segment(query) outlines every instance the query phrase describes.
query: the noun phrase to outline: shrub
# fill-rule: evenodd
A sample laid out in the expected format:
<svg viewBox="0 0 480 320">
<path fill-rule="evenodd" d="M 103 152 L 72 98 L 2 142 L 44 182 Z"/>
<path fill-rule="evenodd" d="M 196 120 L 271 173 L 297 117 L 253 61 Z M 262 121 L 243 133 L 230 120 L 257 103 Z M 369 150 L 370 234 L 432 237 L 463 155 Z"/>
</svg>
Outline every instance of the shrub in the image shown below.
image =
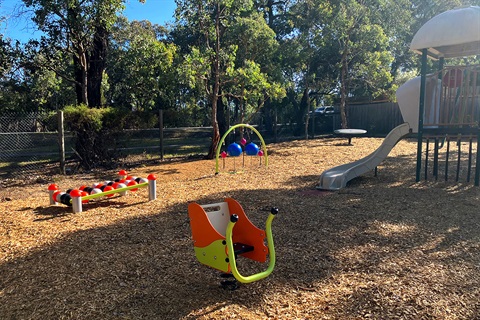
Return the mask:
<svg viewBox="0 0 480 320">
<path fill-rule="evenodd" d="M 111 166 L 115 157 L 117 143 L 116 138 L 117 133 L 122 127 L 118 125 L 125 116 L 111 108 L 89 108 L 83 104 L 77 106 L 68 106 L 64 108 L 65 130 L 71 131 L 75 138 L 75 153 L 79 158 L 81 166 L 86 169 L 90 169 L 100 166 L 104 167 Z"/>
</svg>

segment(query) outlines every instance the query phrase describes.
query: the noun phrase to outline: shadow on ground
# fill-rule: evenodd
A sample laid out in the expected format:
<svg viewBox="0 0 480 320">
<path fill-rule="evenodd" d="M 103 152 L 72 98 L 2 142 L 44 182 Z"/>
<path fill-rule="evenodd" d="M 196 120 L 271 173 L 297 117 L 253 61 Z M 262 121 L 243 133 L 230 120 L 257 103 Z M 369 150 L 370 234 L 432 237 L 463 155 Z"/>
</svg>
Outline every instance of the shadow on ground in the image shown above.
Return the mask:
<svg viewBox="0 0 480 320">
<path fill-rule="evenodd" d="M 262 227 L 271 206 L 276 206 L 281 210 L 273 224 L 277 261 L 276 269 L 269 278 L 230 291 L 220 288 L 218 272 L 201 265 L 195 260 L 187 213 L 187 203 L 169 206 L 164 212 L 124 220 L 114 225 L 74 232 L 48 245 L 0 265 L 0 313 L 3 319 L 52 319 L 56 318 L 93 319 L 161 319 L 214 317 L 224 308 L 235 305 L 247 316 L 254 318 L 294 318 L 294 312 L 281 308 L 282 302 L 303 311 L 302 317 L 318 318 L 329 315 L 342 318 L 381 317 L 397 313 L 406 318 L 435 317 L 435 299 L 448 299 L 451 291 L 438 289 L 450 286 L 466 306 L 462 315 L 473 316 L 480 310 L 478 300 L 480 292 L 479 267 L 478 199 L 477 190 L 468 186 L 446 187 L 424 187 L 426 183 L 415 183 L 411 177 L 400 177 L 395 174 L 395 166 L 401 166 L 411 160 L 399 158 L 382 166 L 379 171 L 381 178 L 370 175 L 352 181 L 349 187 L 338 192 L 323 192 L 314 189 L 318 176 L 298 176 L 288 182 L 298 188 L 288 189 L 238 190 L 230 195 L 241 203 L 254 223 Z M 58 218 L 69 224 L 70 210 L 64 207 L 36 208 L 36 221 L 42 224 Z M 425 284 L 422 292 L 397 290 L 395 282 L 402 288 L 415 279 Z M 223 194 L 213 193 L 195 200 L 202 204 L 223 198 Z M 246 274 L 264 267 L 247 263 L 239 265 Z M 467 289 L 471 294 L 462 294 Z"/>
</svg>

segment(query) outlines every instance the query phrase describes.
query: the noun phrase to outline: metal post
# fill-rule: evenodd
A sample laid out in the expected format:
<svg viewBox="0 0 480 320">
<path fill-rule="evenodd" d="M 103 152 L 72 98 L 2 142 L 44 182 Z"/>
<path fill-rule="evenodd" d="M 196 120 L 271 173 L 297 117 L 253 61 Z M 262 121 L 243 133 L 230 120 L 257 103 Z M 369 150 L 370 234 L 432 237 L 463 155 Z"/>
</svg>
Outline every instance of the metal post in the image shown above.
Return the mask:
<svg viewBox="0 0 480 320">
<path fill-rule="evenodd" d="M 58 137 L 59 143 L 60 163 L 60 173 L 64 175 L 66 174 L 65 165 L 65 147 L 64 126 L 64 120 L 63 111 L 58 111 Z"/>
<path fill-rule="evenodd" d="M 52 184 L 48 186 L 49 196 L 49 204 L 52 205 L 56 205 L 57 203 L 53 198 L 54 193 L 60 190 L 56 184 Z"/>
<path fill-rule="evenodd" d="M 149 201 L 155 200 L 157 198 L 156 191 L 156 176 L 152 174 L 148 176 L 148 185 Z"/>
<path fill-rule="evenodd" d="M 315 113 L 314 111 L 312 114 L 312 138 L 315 138 L 315 124 L 316 120 Z"/>
<path fill-rule="evenodd" d="M 473 145 L 472 147 L 473 141 L 473 140 L 470 136 L 469 141 L 469 147 L 468 160 L 467 177 L 467 182 L 470 182 L 471 177 L 472 159 Z"/>
<path fill-rule="evenodd" d="M 458 149 L 457 164 L 456 181 L 457 183 L 459 180 L 460 167 L 461 155 L 461 138 L 456 138 L 458 139 L 457 142 Z"/>
<path fill-rule="evenodd" d="M 278 142 L 278 138 L 277 134 L 278 134 L 277 130 L 278 130 L 277 126 L 278 120 L 278 114 L 277 107 L 275 107 L 274 116 L 274 141 L 275 143 Z"/>
<path fill-rule="evenodd" d="M 428 178 L 428 166 L 429 150 L 429 139 L 427 136 L 426 143 L 426 152 L 425 163 L 424 170 L 425 180 L 429 179 Z"/>
<path fill-rule="evenodd" d="M 164 158 L 164 140 L 163 115 L 163 111 L 161 108 L 159 111 L 159 121 L 160 139 L 160 158 L 163 162 Z"/>
<path fill-rule="evenodd" d="M 425 103 L 426 74 L 427 66 L 427 49 L 422 49 L 421 70 L 421 82 L 420 91 L 419 112 L 418 133 L 417 150 L 417 154 L 416 177 L 416 182 L 420 182 L 421 166 L 422 151 L 423 133 L 423 123 Z"/>
<path fill-rule="evenodd" d="M 445 171 L 445 181 L 448 181 L 448 170 L 449 160 L 450 144 L 450 138 L 447 137 L 447 145 L 446 154 Z"/>
<path fill-rule="evenodd" d="M 433 174 L 435 178 L 435 180 L 438 180 L 438 167 L 439 149 L 439 141 L 437 137 L 435 137 L 434 140 L 434 153 Z"/>
<path fill-rule="evenodd" d="M 82 200 L 81 191 L 77 189 L 75 189 L 70 192 L 71 201 L 73 212 L 74 213 L 78 213 L 82 212 Z"/>
<path fill-rule="evenodd" d="M 476 154 L 475 171 L 475 177 L 474 184 L 475 186 L 479 186 L 480 184 L 480 167 L 479 169 L 480 163 L 480 152 L 478 149 L 479 144 L 480 140 L 480 131 L 477 127 L 477 150 Z M 479 117 L 480 119 L 480 114 Z"/>
<path fill-rule="evenodd" d="M 74 213 L 78 213 L 82 212 L 82 198 L 79 196 L 72 196 L 72 208 Z"/>
</svg>

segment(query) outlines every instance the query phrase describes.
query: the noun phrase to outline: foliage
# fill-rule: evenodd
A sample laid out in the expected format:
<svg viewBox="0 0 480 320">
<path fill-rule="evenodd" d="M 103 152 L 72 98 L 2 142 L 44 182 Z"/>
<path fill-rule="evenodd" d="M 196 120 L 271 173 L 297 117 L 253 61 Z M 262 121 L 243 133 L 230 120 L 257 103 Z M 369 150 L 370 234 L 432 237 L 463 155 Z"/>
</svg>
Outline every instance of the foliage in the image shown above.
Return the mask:
<svg viewBox="0 0 480 320">
<path fill-rule="evenodd" d="M 214 126 L 209 156 L 213 155 L 220 136 L 231 124 L 250 121 L 261 112 L 266 127 L 270 129 L 280 120 L 296 126 L 294 134 L 300 135 L 308 132 L 309 112 L 319 105 L 341 105 L 343 127 L 348 126 L 347 109 L 351 101 L 393 100 L 396 88 L 419 71 L 419 58 L 408 49 L 413 35 L 427 20 L 442 12 L 459 6 L 480 5 L 480 0 L 194 0 L 176 0 L 175 23 L 170 26 L 155 25 L 147 21 L 130 21 L 120 15 L 125 0 L 22 0 L 33 13 L 33 20 L 43 37 L 22 45 L 0 35 L 0 111 L 51 111 L 66 108 L 71 116 L 85 125 L 79 132 L 91 132 L 92 136 L 85 135 L 83 144 L 94 142 L 98 148 L 109 145 L 101 140 L 114 131 L 114 123 L 139 128 L 146 122 L 154 126 L 158 121 L 158 110 L 163 109 L 165 126 L 188 126 L 193 125 Z M 97 150 L 86 152 L 87 167 L 105 160 L 112 151 L 102 154 Z M 467 64 L 478 63 L 478 56 L 464 59 L 459 63 Z M 429 61 L 429 70 L 437 69 L 438 62 Z M 99 107 L 99 111 L 83 111 L 87 106 Z"/>
<path fill-rule="evenodd" d="M 4 76 L 8 71 L 11 67 L 10 54 L 11 49 L 10 46 L 10 42 L 6 39 L 3 38 L 3 35 L 0 35 L 0 75 L 3 79 Z"/>
<path fill-rule="evenodd" d="M 236 1 L 230 0 L 176 0 L 177 8 L 176 13 L 177 23 L 194 35 L 196 42 L 186 58 L 186 70 L 191 70 L 185 75 L 196 88 L 200 86 L 205 92 L 208 103 L 211 108 L 211 121 L 213 129 L 212 143 L 207 158 L 213 158 L 215 154 L 220 137 L 219 120 L 224 120 L 222 116 L 218 117 L 217 113 L 223 115 L 224 111 L 222 99 L 226 82 L 232 79 L 227 79 L 227 74 L 232 74 L 238 46 L 234 44 L 224 43 L 228 33 L 232 30 L 240 17 L 247 13 L 252 7 L 251 1 L 247 0 Z"/>
<path fill-rule="evenodd" d="M 105 69 L 105 56 L 107 45 L 107 36 L 109 31 L 116 19 L 116 14 L 123 6 L 123 0 L 98 0 L 93 1 L 65 0 L 56 1 L 50 0 L 23 0 L 26 6 L 34 11 L 33 21 L 44 34 L 39 41 L 33 40 L 29 43 L 45 58 L 39 66 L 54 71 L 69 81 L 74 85 L 78 103 L 82 103 L 92 106 L 101 106 L 101 86 L 103 73 Z M 73 60 L 73 69 L 69 69 L 69 73 L 64 73 L 65 69 L 59 68 L 58 58 L 66 54 Z"/>
<path fill-rule="evenodd" d="M 121 126 L 118 125 L 122 117 L 122 113 L 117 113 L 111 108 L 89 108 L 85 105 L 80 105 L 76 106 L 67 106 L 64 110 L 65 127 L 75 135 L 75 152 L 79 159 L 80 163 L 84 168 L 89 169 L 99 166 L 110 166 L 116 150 L 115 133 Z"/>
<path fill-rule="evenodd" d="M 124 18 L 120 18 L 113 29 L 108 64 L 110 89 L 108 93 L 109 100 L 113 105 L 132 110 L 142 111 L 160 109 L 156 104 L 160 97 L 169 95 L 169 90 L 173 81 L 173 63 L 176 53 L 176 45 L 157 39 L 158 27 L 147 21 L 137 21 L 129 22 Z"/>
</svg>

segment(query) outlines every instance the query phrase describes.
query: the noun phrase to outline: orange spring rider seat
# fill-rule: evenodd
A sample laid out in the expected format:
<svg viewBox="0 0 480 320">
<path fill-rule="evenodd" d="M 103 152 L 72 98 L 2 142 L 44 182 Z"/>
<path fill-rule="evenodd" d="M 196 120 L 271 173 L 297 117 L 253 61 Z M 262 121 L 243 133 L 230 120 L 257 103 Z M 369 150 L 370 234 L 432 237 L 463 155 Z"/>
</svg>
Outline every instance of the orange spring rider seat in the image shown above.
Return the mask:
<svg viewBox="0 0 480 320">
<path fill-rule="evenodd" d="M 228 274 L 232 274 L 238 282 L 248 283 L 265 278 L 273 271 L 275 263 L 275 253 L 271 225 L 272 221 L 278 212 L 278 208 L 272 208 L 266 222 L 266 227 L 265 231 L 258 228 L 249 220 L 240 204 L 232 198 L 227 198 L 224 202 L 202 205 L 195 203 L 189 203 L 188 210 L 195 253 L 199 262 Z M 239 273 L 236 262 L 237 256 L 242 256 L 263 263 L 269 258 L 268 268 L 262 272 L 248 276 L 244 276 Z M 265 237 L 268 241 L 265 246 Z"/>
</svg>

